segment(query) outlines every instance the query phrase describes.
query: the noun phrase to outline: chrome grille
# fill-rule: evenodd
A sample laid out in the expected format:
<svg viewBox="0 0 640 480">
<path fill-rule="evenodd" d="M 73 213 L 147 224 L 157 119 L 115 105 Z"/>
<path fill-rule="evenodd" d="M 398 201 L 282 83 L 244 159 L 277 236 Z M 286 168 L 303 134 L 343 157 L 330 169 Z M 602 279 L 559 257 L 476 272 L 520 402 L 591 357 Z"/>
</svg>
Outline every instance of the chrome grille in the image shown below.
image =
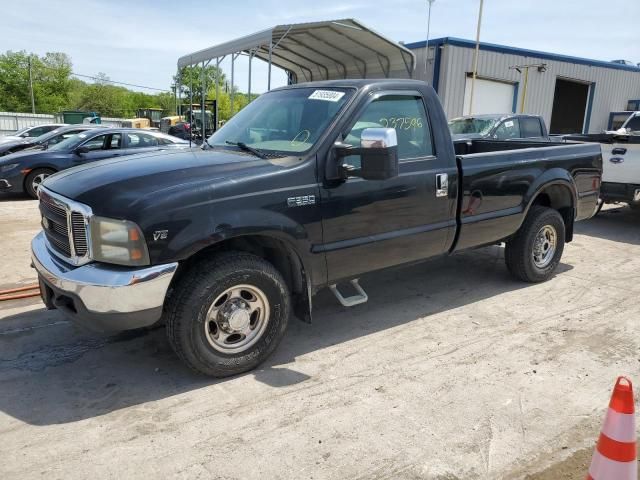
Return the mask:
<svg viewBox="0 0 640 480">
<path fill-rule="evenodd" d="M 42 216 L 42 224 L 44 232 L 53 253 L 74 265 L 80 265 L 90 261 L 89 241 L 87 231 L 88 219 L 91 214 L 91 209 L 85 205 L 74 202 L 51 192 L 41 186 L 38 191 L 40 200 L 40 209 Z"/>
<path fill-rule="evenodd" d="M 71 250 L 68 231 L 67 209 L 49 195 L 43 192 L 40 196 L 40 208 L 43 219 L 42 222 L 43 229 L 48 240 L 53 248 L 67 257 L 71 257 Z"/>
<path fill-rule="evenodd" d="M 85 217 L 80 213 L 76 212 L 72 212 L 71 216 L 73 239 L 74 247 L 76 256 L 82 256 L 86 255 L 88 249 L 87 246 L 87 238 L 85 224 Z"/>
</svg>

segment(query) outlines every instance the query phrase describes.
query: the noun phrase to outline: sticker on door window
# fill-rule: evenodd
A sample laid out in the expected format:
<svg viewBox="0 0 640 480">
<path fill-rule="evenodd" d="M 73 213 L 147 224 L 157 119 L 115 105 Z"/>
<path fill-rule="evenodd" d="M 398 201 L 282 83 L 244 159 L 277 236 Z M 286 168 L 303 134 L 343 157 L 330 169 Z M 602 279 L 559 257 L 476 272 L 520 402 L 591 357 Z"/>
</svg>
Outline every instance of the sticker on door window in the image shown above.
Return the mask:
<svg viewBox="0 0 640 480">
<path fill-rule="evenodd" d="M 505 127 L 513 127 L 514 123 L 513 121 L 507 121 L 504 123 Z"/>
<path fill-rule="evenodd" d="M 339 101 L 345 94 L 344 92 L 325 90 L 315 90 L 307 99 L 335 102 Z"/>
</svg>

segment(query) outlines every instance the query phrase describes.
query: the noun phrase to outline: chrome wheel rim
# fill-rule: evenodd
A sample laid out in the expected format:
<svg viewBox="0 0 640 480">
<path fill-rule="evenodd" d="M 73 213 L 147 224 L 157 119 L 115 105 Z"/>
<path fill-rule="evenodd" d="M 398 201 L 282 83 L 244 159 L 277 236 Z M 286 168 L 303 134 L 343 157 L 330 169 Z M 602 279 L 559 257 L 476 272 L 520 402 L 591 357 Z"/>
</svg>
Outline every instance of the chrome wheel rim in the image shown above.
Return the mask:
<svg viewBox="0 0 640 480">
<path fill-rule="evenodd" d="M 34 192 L 38 192 L 37 191 L 42 182 L 50 175 L 46 173 L 42 173 L 35 176 L 32 181 L 32 188 Z"/>
<path fill-rule="evenodd" d="M 257 287 L 250 285 L 242 284 L 227 289 L 214 300 L 208 310 L 204 325 L 205 335 L 211 347 L 220 352 L 230 354 L 240 353 L 247 350 L 259 340 L 266 329 L 270 316 L 270 307 L 266 295 Z"/>
<path fill-rule="evenodd" d="M 535 237 L 533 251 L 533 260 L 535 265 L 540 268 L 545 268 L 552 262 L 557 246 L 557 233 L 554 227 L 546 225 L 539 230 Z"/>
</svg>

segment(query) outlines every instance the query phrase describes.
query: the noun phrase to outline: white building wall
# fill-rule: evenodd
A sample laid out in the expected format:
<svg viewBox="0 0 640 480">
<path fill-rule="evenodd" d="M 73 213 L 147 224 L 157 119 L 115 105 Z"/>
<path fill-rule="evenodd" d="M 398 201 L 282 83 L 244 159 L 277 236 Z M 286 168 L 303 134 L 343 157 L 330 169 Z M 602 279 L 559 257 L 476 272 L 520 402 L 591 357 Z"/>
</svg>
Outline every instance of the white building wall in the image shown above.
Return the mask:
<svg viewBox="0 0 640 480">
<path fill-rule="evenodd" d="M 589 126 L 589 133 L 598 133 L 606 128 L 610 111 L 626 110 L 627 100 L 640 98 L 640 72 L 627 71 L 616 69 L 565 62 L 491 51 L 484 51 L 480 49 L 478 61 L 478 76 L 493 79 L 518 83 L 518 92 L 517 111 L 522 114 L 521 107 L 524 77 L 515 70 L 509 70 L 509 66 L 520 64 L 543 63 L 547 64 L 547 71 L 542 73 L 534 68 L 530 68 L 525 109 L 524 113 L 543 115 L 548 126 L 550 124 L 555 88 L 556 77 L 596 84 Z M 466 114 L 463 109 L 465 81 L 466 73 L 473 70 L 473 48 L 462 47 L 446 44 L 442 47 L 438 93 L 446 113 L 449 118 Z M 432 69 L 425 76 L 424 67 L 416 69 L 415 78 L 426 80 L 431 83 Z M 418 67 L 424 60 L 424 47 L 413 50 L 418 59 Z"/>
</svg>

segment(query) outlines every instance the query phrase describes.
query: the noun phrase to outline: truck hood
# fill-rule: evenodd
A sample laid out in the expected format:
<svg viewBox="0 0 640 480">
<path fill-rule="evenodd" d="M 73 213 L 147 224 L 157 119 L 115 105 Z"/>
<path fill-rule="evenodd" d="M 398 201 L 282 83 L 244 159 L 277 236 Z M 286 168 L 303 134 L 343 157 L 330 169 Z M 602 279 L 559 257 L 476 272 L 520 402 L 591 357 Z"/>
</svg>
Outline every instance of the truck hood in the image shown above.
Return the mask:
<svg viewBox="0 0 640 480">
<path fill-rule="evenodd" d="M 44 186 L 50 190 L 63 196 L 91 206 L 95 212 L 102 215 L 117 214 L 143 204 L 156 201 L 179 190 L 201 191 L 207 197 L 211 195 L 211 190 L 216 183 L 226 178 L 249 173 L 259 175 L 278 168 L 270 161 L 229 150 L 216 150 L 183 149 L 170 152 L 166 151 L 135 155 L 94 162 L 62 171 L 48 178 Z"/>
</svg>

